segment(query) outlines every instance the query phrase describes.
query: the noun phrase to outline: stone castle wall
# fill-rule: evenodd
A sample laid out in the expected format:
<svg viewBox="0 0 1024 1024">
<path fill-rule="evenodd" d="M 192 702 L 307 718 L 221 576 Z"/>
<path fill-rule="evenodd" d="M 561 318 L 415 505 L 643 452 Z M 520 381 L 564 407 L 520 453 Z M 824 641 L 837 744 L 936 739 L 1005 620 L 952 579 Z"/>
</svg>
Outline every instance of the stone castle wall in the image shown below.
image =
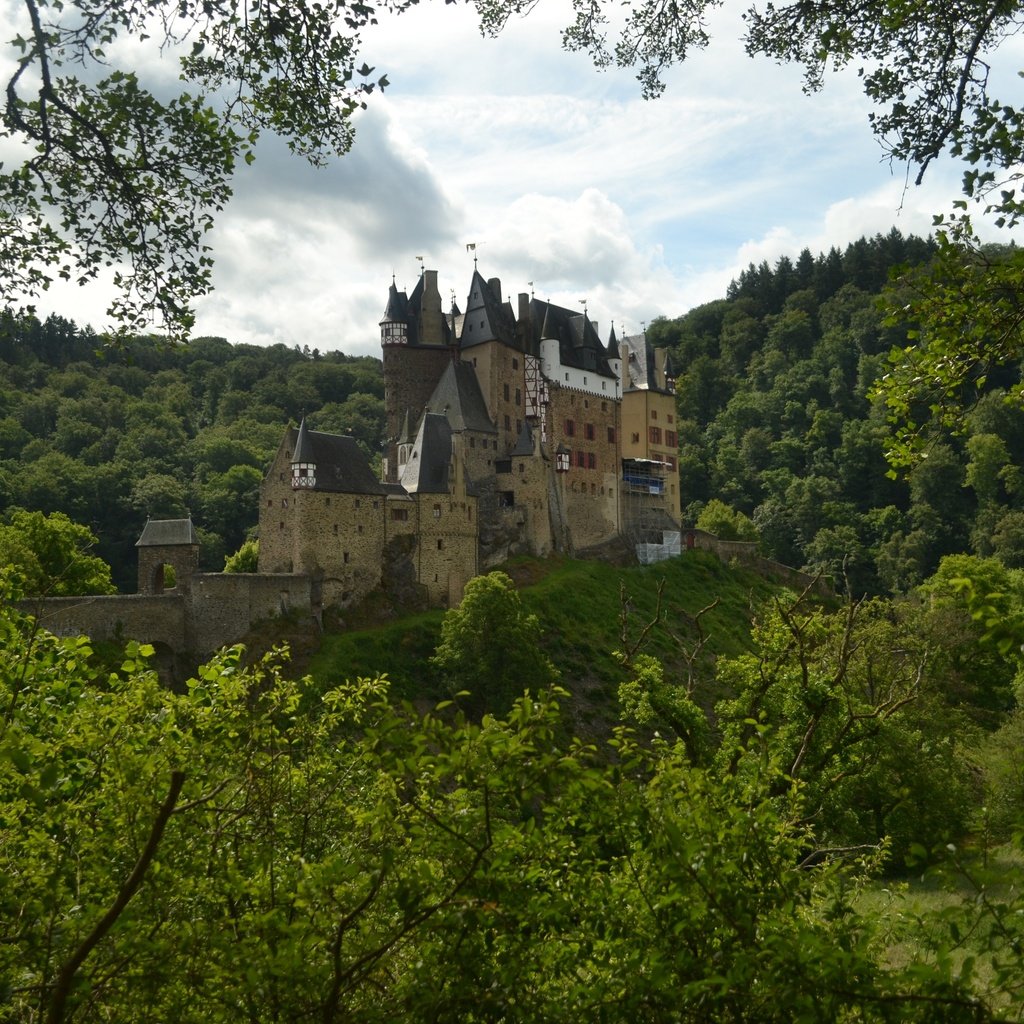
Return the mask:
<svg viewBox="0 0 1024 1024">
<path fill-rule="evenodd" d="M 312 614 L 311 589 L 308 577 L 285 574 L 195 574 L 188 588 L 169 590 L 161 595 L 120 595 L 53 598 L 21 603 L 23 610 L 36 616 L 39 625 L 58 636 L 86 635 L 95 640 L 135 640 L 142 643 L 162 644 L 177 652 L 187 652 L 203 660 L 223 646 L 236 642 L 258 622 L 282 613 Z"/>
</svg>

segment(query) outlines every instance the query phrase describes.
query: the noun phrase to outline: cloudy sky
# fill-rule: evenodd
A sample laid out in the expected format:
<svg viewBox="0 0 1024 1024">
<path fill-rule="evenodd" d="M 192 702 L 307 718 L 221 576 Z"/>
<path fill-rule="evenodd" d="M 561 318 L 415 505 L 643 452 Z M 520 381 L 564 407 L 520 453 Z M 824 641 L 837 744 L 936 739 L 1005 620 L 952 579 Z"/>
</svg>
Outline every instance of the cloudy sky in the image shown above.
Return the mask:
<svg viewBox="0 0 1024 1024">
<path fill-rule="evenodd" d="M 357 354 L 379 354 L 378 326 L 393 273 L 399 288 L 413 288 L 421 265 L 439 271 L 441 291 L 464 306 L 475 254 L 485 277 L 500 277 L 506 297 L 523 291 L 589 312 L 605 337 L 611 322 L 631 334 L 656 316 L 673 316 L 724 294 L 727 284 L 750 262 L 821 250 L 896 226 L 905 233 L 929 233 L 932 213 L 947 208 L 958 189 L 959 171 L 948 161 L 932 168 L 924 187 L 907 186 L 904 168 L 887 163 L 867 124 L 867 106 L 853 74 L 833 76 L 822 93 L 804 96 L 799 70 L 744 56 L 738 7 L 717 12 L 711 47 L 669 75 L 664 97 L 645 102 L 630 72 L 596 72 L 585 57 L 561 51 L 559 29 L 567 19 L 561 0 L 546 0 L 496 40 L 481 38 L 472 9 L 429 0 L 406 14 L 383 22 L 366 37 L 363 56 L 393 83 L 359 118 L 353 151 L 325 170 L 313 170 L 269 140 L 237 178 L 236 194 L 213 238 L 216 292 L 199 303 L 196 334 L 222 335 L 232 342 L 283 343 Z M 39 306 L 101 328 L 107 298 L 102 287 L 54 292 Z M 1004 59 L 1009 72 L 1021 66 L 1018 52 Z"/>
</svg>

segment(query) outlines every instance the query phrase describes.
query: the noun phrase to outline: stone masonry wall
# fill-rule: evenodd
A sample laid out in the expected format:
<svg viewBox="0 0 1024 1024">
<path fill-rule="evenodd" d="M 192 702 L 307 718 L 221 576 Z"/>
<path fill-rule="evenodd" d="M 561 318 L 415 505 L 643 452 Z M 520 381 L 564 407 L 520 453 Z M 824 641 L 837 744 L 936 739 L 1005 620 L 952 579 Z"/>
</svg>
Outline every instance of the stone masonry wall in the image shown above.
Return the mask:
<svg viewBox="0 0 1024 1024">
<path fill-rule="evenodd" d="M 275 616 L 292 612 L 304 616 L 312 615 L 310 581 L 308 577 L 290 574 L 211 574 L 196 574 L 192 579 L 191 598 L 187 603 L 188 648 L 201 658 L 205 658 L 221 647 L 237 641 L 256 623 Z"/>
<path fill-rule="evenodd" d="M 85 635 L 95 640 L 118 640 L 165 645 L 176 652 L 189 652 L 201 660 L 207 658 L 217 650 L 240 640 L 257 622 L 292 610 L 303 616 L 311 613 L 309 578 L 290 574 L 195 574 L 187 591 L 152 595 L 122 595 L 55 598 L 21 603 L 22 610 L 34 615 L 42 627 L 59 636 Z"/>
<path fill-rule="evenodd" d="M 571 452 L 569 472 L 556 474 L 560 504 L 569 528 L 572 550 L 578 550 L 603 544 L 617 535 L 620 529 L 619 497 L 620 439 L 618 402 L 565 387 L 552 386 L 550 392 L 549 421 L 549 442 L 553 466 L 555 452 L 561 444 Z"/>
<path fill-rule="evenodd" d="M 20 608 L 34 616 L 42 627 L 59 636 L 88 636 L 95 640 L 134 640 L 145 643 L 161 643 L 179 652 L 187 648 L 187 599 L 184 593 L 170 591 L 162 595 L 124 595 L 65 597 L 22 602 Z"/>
</svg>

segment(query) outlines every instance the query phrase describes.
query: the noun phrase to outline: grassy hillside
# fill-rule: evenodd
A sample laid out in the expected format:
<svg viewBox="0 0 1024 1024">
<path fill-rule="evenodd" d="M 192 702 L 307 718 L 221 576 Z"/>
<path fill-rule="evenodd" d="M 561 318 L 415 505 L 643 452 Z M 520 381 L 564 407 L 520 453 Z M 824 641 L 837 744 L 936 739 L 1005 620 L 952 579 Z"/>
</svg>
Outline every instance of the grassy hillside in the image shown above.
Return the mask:
<svg viewBox="0 0 1024 1024">
<path fill-rule="evenodd" d="M 705 684 L 698 697 L 709 706 L 718 696 L 712 688 L 711 665 L 714 656 L 737 653 L 748 645 L 751 610 L 783 589 L 747 571 L 725 566 L 714 557 L 702 552 L 689 552 L 683 556 L 654 566 L 620 567 L 592 561 L 517 559 L 503 568 L 519 585 L 525 607 L 541 621 L 546 652 L 561 672 L 563 685 L 572 693 L 572 715 L 580 732 L 603 732 L 615 716 L 616 689 L 624 674 L 612 653 L 623 647 L 623 602 L 627 643 L 635 642 L 644 626 L 658 616 L 658 587 L 664 581 L 658 624 L 647 633 L 643 650 L 664 660 L 670 677 L 684 665 L 681 650 L 690 648 L 697 636 L 693 616 L 718 599 L 718 604 L 701 619 L 708 641 L 703 656 Z M 387 673 L 396 697 L 432 703 L 450 696 L 440 675 L 428 664 L 439 637 L 443 612 L 433 611 L 394 619 L 380 625 L 325 636 L 318 652 L 309 662 L 308 671 L 323 686 L 339 679 Z"/>
</svg>

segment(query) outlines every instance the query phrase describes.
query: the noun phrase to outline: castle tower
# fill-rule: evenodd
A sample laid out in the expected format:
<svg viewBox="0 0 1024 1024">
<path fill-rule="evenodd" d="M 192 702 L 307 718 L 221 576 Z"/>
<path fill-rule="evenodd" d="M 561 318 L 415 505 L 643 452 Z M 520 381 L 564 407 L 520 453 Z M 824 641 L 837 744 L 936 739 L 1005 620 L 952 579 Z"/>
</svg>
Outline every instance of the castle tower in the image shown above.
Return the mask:
<svg viewBox="0 0 1024 1024">
<path fill-rule="evenodd" d="M 429 397 L 451 357 L 452 334 L 450 326 L 442 311 L 436 271 L 424 269 L 410 297 L 398 290 L 394 280 L 391 285 L 385 312 L 380 322 L 383 370 L 385 385 L 386 445 L 384 463 L 384 481 L 395 482 L 399 478 L 398 443 L 407 415 L 411 423 L 419 422 Z"/>
</svg>

